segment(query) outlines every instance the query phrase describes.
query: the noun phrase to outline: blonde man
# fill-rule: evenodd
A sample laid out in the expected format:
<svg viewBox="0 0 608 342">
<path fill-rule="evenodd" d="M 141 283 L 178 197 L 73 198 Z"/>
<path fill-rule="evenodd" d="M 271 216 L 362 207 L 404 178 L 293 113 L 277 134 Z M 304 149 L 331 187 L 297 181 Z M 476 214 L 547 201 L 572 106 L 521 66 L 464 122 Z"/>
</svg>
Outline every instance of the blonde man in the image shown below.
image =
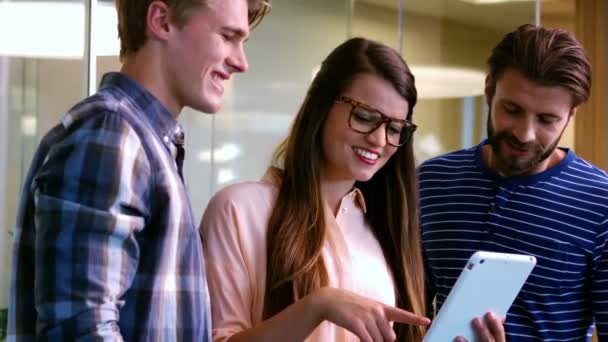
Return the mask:
<svg viewBox="0 0 608 342">
<path fill-rule="evenodd" d="M 252 28 L 267 13 L 269 0 L 196 0 L 117 0 L 122 70 L 104 75 L 98 93 L 75 105 L 44 138 L 34 158 L 25 184 L 15 232 L 12 286 L 9 310 L 9 340 L 115 340 L 210 341 L 210 314 L 201 243 L 181 176 L 183 157 L 183 132 L 176 119 L 184 105 L 209 114 L 219 111 L 224 89 L 222 83 L 234 73 L 247 71 L 248 65 L 242 46 Z"/>
</svg>

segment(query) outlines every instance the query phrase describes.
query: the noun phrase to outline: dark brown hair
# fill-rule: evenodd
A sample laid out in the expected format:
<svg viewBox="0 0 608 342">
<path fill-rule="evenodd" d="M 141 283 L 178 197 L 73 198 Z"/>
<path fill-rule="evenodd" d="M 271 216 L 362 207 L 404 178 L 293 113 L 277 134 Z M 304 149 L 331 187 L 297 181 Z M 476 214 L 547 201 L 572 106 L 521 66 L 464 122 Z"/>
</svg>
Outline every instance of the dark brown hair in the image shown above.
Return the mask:
<svg viewBox="0 0 608 342">
<path fill-rule="evenodd" d="M 505 70 L 509 68 L 515 68 L 530 80 L 544 86 L 561 86 L 569 90 L 572 95 L 573 108 L 586 101 L 589 97 L 591 84 L 591 68 L 583 47 L 576 39 L 572 33 L 561 29 L 537 27 L 530 24 L 526 24 L 507 34 L 503 39 L 493 50 L 488 60 L 491 92 L 493 95 L 497 81 Z"/>
<path fill-rule="evenodd" d="M 127 56 L 136 52 L 143 46 L 146 40 L 146 18 L 148 9 L 151 3 L 158 0 L 116 0 L 116 5 L 118 17 L 118 30 L 121 41 L 120 56 L 121 60 Z M 172 19 L 179 27 L 183 27 L 187 22 L 193 10 L 206 5 L 206 0 L 161 0 L 169 6 L 172 15 Z M 252 29 L 257 25 L 270 10 L 270 0 L 247 0 L 249 12 L 249 24 Z"/>
<path fill-rule="evenodd" d="M 409 104 L 408 119 L 411 119 L 417 96 L 414 79 L 406 63 L 396 51 L 382 44 L 361 38 L 353 38 L 338 46 L 323 62 L 308 91 L 287 138 L 275 152 L 274 163 L 283 165 L 282 180 L 277 199 L 268 223 L 267 244 L 267 268 L 264 313 L 265 319 L 277 314 L 292 303 L 328 283 L 328 275 L 321 253 L 326 231 L 324 207 L 321 191 L 322 133 L 328 114 L 336 99 L 350 84 L 356 75 L 367 73 L 375 74 L 388 81 Z M 418 218 L 418 206 L 412 138 L 406 144 L 399 148 L 384 166 L 367 182 L 358 182 L 354 185 L 363 192 L 367 207 L 366 217 L 380 245 L 394 281 L 397 306 L 408 311 L 421 315 L 425 314 L 423 263 Z M 423 327 L 395 324 L 394 328 L 399 340 L 420 341 L 425 332 Z"/>
</svg>

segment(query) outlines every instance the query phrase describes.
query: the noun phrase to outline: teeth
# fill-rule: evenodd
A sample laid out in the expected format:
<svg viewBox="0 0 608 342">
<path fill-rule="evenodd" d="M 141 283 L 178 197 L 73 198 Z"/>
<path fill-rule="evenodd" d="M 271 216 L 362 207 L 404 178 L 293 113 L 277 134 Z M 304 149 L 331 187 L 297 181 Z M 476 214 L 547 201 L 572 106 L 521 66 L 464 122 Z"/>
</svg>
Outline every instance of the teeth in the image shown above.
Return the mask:
<svg viewBox="0 0 608 342">
<path fill-rule="evenodd" d="M 379 155 L 378 154 L 369 152 L 362 149 L 356 148 L 354 148 L 354 151 L 358 154 L 362 156 L 367 159 L 373 160 L 377 160 L 379 157 Z"/>
</svg>

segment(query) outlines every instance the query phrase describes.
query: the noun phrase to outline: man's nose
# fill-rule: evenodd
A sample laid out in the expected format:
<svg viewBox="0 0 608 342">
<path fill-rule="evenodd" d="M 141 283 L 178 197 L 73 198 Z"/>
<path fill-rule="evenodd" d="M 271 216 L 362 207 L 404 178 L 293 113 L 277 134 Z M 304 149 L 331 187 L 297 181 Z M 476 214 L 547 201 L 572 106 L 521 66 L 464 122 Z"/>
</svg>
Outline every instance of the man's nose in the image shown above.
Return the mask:
<svg viewBox="0 0 608 342">
<path fill-rule="evenodd" d="M 240 45 L 228 59 L 228 65 L 232 68 L 232 72 L 238 72 L 242 73 L 247 71 L 249 67 L 248 64 L 247 58 L 242 45 Z"/>
<path fill-rule="evenodd" d="M 519 141 L 523 143 L 527 143 L 535 141 L 535 125 L 530 118 L 526 118 L 521 120 L 517 123 L 515 128 L 513 134 Z"/>
</svg>

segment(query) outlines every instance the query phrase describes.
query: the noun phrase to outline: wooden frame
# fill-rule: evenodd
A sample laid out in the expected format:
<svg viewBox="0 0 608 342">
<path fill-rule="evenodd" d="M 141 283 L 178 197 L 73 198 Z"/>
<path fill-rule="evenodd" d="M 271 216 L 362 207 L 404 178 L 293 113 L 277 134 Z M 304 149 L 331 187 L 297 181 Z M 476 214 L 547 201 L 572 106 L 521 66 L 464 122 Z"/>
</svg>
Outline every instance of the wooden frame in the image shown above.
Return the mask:
<svg viewBox="0 0 608 342">
<path fill-rule="evenodd" d="M 608 64 L 608 0 L 576 0 L 575 33 L 585 48 L 592 66 L 592 87 L 591 96 L 588 102 L 580 108 L 575 118 L 575 152 L 581 157 L 608 172 L 608 141 L 605 136 L 608 131 L 608 68 L 606 64 Z"/>
</svg>

